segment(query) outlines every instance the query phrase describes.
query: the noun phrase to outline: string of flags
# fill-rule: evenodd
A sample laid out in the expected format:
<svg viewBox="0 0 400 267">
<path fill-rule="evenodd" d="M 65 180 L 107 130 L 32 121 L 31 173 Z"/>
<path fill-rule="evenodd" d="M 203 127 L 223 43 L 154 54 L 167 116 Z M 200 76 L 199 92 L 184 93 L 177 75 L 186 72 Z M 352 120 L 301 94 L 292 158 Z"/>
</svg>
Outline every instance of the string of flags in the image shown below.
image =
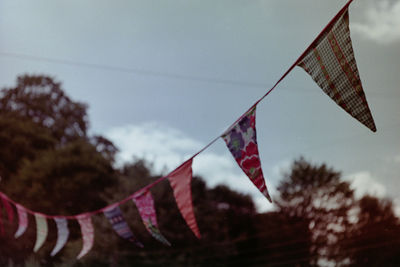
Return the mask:
<svg viewBox="0 0 400 267">
<path fill-rule="evenodd" d="M 57 242 L 50 256 L 56 255 L 65 245 L 69 239 L 68 220 L 76 220 L 80 225 L 83 243 L 82 248 L 77 257 L 79 259 L 86 255 L 93 247 L 94 239 L 94 228 L 91 219 L 93 215 L 102 213 L 110 223 L 112 228 L 120 237 L 129 241 L 138 247 L 143 247 L 142 243 L 136 238 L 123 216 L 120 206 L 130 200 L 136 205 L 144 225 L 149 234 L 157 240 L 167 246 L 171 246 L 170 242 L 163 236 L 158 226 L 153 197 L 148 189 L 167 179 L 171 185 L 178 209 L 189 227 L 197 238 L 202 238 L 194 215 L 191 192 L 192 166 L 193 159 L 221 137 L 225 142 L 234 159 L 250 180 L 271 203 L 272 201 L 267 188 L 262 170 L 258 149 L 256 133 L 256 107 L 291 71 L 296 66 L 303 68 L 329 97 L 352 116 L 374 132 L 376 128 L 362 86 L 353 52 L 352 43 L 350 37 L 348 8 L 353 0 L 350 0 L 337 14 L 305 51 L 267 93 L 260 98 L 221 135 L 213 140 L 201 150 L 169 174 L 148 185 L 124 199 L 98 210 L 72 216 L 54 216 L 32 211 L 11 199 L 0 191 L 1 205 L 5 212 L 10 223 L 14 222 L 14 207 L 18 218 L 18 228 L 14 236 L 18 238 L 23 235 L 28 226 L 28 214 L 34 215 L 37 235 L 33 250 L 37 252 L 45 242 L 48 234 L 48 227 L 47 220 L 53 219 L 57 228 Z M 0 234 L 4 234 L 3 219 L 0 215 Z"/>
</svg>

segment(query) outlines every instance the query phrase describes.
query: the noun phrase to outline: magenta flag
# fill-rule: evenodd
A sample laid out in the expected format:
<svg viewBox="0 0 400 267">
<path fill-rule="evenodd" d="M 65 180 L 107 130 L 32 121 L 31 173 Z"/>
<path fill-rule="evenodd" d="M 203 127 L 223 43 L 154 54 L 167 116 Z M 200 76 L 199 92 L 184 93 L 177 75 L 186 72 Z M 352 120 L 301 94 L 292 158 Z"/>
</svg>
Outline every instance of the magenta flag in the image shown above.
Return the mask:
<svg viewBox="0 0 400 267">
<path fill-rule="evenodd" d="M 348 9 L 346 8 L 331 26 L 326 28 L 321 35 L 309 49 L 301 60 L 298 66 L 302 67 L 331 99 L 352 116 L 374 132 L 377 130 L 365 96 L 354 55 L 350 34 Z"/>
<path fill-rule="evenodd" d="M 147 230 L 155 239 L 168 246 L 171 246 L 170 242 L 162 235 L 158 227 L 156 213 L 154 205 L 154 201 L 150 192 L 148 190 L 137 196 L 132 199 L 136 205 L 138 209 L 143 222 Z"/>
<path fill-rule="evenodd" d="M 9 222 L 11 222 L 12 223 L 14 219 L 14 214 L 13 209 L 10 202 L 3 196 L 1 196 L 3 205 L 6 211 Z"/>
<path fill-rule="evenodd" d="M 21 236 L 26 230 L 28 226 L 28 218 L 26 209 L 22 206 L 18 204 L 16 205 L 18 217 L 19 223 L 18 228 L 15 234 L 15 238 L 17 238 Z"/>
<path fill-rule="evenodd" d="M 245 114 L 226 132 L 222 136 L 228 148 L 238 164 L 251 181 L 270 202 L 272 201 L 267 189 L 262 170 L 258 149 L 256 133 L 256 107 L 253 107 Z"/>
<path fill-rule="evenodd" d="M 78 222 L 80 226 L 82 235 L 83 245 L 82 249 L 77 257 L 77 259 L 79 259 L 86 255 L 91 249 L 93 247 L 94 239 L 94 230 L 90 214 L 83 214 L 76 216 Z"/>
<path fill-rule="evenodd" d="M 170 174 L 168 177 L 170 183 L 173 190 L 173 193 L 179 209 L 181 213 L 187 224 L 193 232 L 197 238 L 201 238 L 200 232 L 198 228 L 193 209 L 192 200 L 191 188 L 192 172 L 192 158 L 184 163 Z"/>
</svg>

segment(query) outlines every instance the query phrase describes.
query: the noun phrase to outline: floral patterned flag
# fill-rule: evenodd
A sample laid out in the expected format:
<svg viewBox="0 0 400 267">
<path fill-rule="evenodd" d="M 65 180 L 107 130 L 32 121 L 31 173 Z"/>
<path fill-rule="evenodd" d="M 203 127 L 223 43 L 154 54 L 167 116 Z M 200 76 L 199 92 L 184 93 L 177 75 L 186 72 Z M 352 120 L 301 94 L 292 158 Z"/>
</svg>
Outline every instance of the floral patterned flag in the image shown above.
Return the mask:
<svg viewBox="0 0 400 267">
<path fill-rule="evenodd" d="M 28 218 L 26 209 L 22 206 L 18 204 L 16 205 L 18 217 L 19 223 L 18 228 L 15 234 L 15 238 L 17 238 L 21 236 L 26 230 L 28 226 Z"/>
<path fill-rule="evenodd" d="M 128 240 L 133 243 L 139 247 L 143 247 L 143 244 L 139 241 L 136 238 L 130 229 L 122 214 L 121 210 L 120 210 L 119 206 L 113 206 L 103 212 L 105 213 L 104 214 L 111 224 L 113 229 L 117 232 L 117 234 L 123 238 Z"/>
<path fill-rule="evenodd" d="M 58 218 L 54 218 L 57 228 L 57 241 L 55 246 L 50 255 L 53 256 L 54 256 L 63 248 L 67 241 L 69 236 L 68 222 L 67 219 L 60 217 L 56 217 Z"/>
<path fill-rule="evenodd" d="M 192 202 L 191 188 L 192 172 L 192 158 L 184 163 L 178 168 L 171 173 L 168 177 L 170 183 L 173 190 L 174 196 L 178 207 L 182 215 L 186 222 L 197 238 L 201 237 L 194 214 Z"/>
<path fill-rule="evenodd" d="M 81 229 L 83 244 L 82 249 L 77 257 L 78 260 L 88 253 L 93 246 L 94 240 L 94 230 L 90 214 L 81 214 L 76 217 Z"/>
<path fill-rule="evenodd" d="M 46 217 L 40 214 L 36 213 L 35 212 L 34 217 L 35 217 L 37 234 L 36 240 L 33 252 L 37 252 L 44 243 L 47 237 L 48 231 L 48 227 Z"/>
<path fill-rule="evenodd" d="M 266 186 L 261 166 L 258 149 L 255 124 L 256 120 L 255 116 L 256 112 L 256 107 L 252 107 L 243 117 L 226 132 L 222 136 L 228 148 L 240 167 L 253 183 L 270 202 L 272 202 Z"/>
<path fill-rule="evenodd" d="M 154 207 L 154 201 L 150 191 L 146 190 L 146 191 L 139 195 L 133 198 L 133 201 L 136 205 L 138 209 L 144 224 L 149 233 L 157 240 L 166 245 L 171 246 L 170 242 L 162 235 L 158 227 L 155 208 Z"/>
<path fill-rule="evenodd" d="M 375 124 L 368 105 L 366 97 L 363 90 L 353 51 L 350 35 L 348 10 L 347 7 L 342 11 L 343 15 L 339 13 L 336 20 L 329 26 L 326 29 L 309 49 L 298 65 L 303 68 L 330 98 L 352 116 L 374 132 L 376 131 Z"/>
</svg>

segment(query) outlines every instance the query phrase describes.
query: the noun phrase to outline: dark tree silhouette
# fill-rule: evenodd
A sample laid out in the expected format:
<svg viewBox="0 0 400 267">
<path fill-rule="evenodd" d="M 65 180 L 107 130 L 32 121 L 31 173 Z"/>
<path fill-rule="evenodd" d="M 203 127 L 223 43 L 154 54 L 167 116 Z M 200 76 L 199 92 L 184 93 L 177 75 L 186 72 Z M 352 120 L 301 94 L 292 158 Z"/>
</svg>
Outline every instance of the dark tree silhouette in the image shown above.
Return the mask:
<svg viewBox="0 0 400 267">
<path fill-rule="evenodd" d="M 278 188 L 280 194 L 277 203 L 279 211 L 292 217 L 298 217 L 308 221 L 308 225 L 312 235 L 311 259 L 310 264 L 317 264 L 321 258 L 331 259 L 333 253 L 336 261 L 340 261 L 336 252 L 335 246 L 350 225 L 348 212 L 354 205 L 353 191 L 348 183 L 340 180 L 340 173 L 335 171 L 324 164 L 320 165 L 313 165 L 302 158 L 294 161 L 289 172 L 285 174 L 283 179 Z"/>
</svg>

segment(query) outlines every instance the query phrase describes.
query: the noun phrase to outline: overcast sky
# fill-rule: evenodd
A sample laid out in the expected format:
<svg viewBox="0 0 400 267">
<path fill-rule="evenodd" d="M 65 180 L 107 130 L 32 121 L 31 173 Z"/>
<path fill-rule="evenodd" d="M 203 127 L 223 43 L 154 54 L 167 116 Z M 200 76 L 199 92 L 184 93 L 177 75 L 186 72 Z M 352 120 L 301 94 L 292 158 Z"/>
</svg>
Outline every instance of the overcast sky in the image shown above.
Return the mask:
<svg viewBox="0 0 400 267">
<path fill-rule="evenodd" d="M 265 93 L 300 55 L 327 23 L 347 1 L 341 0 L 228 0 L 211 1 L 195 0 L 58 1 L 50 0 L 22 1 L 1 0 L 0 8 L 0 87 L 13 87 L 17 76 L 25 73 L 50 75 L 63 84 L 63 89 L 75 100 L 88 103 L 92 134 L 104 134 L 120 148 L 119 162 L 130 161 L 134 156 L 143 157 L 154 163 L 155 172 L 169 172 L 220 134 L 256 100 Z M 311 79 L 302 69 L 296 68 L 257 108 L 257 133 L 263 169 L 269 189 L 274 194 L 285 169 L 300 155 L 315 163 L 326 163 L 342 173 L 344 178 L 351 182 L 359 195 L 365 192 L 392 197 L 400 204 L 400 104 L 400 74 L 400 0 L 355 0 L 350 7 L 350 27 L 356 59 L 366 95 L 377 126 L 377 133 L 373 133 L 337 106 Z M 241 171 L 223 143 L 219 141 L 194 159 L 194 175 L 203 175 L 210 186 L 222 183 L 242 192 L 252 194 L 261 211 L 271 207 Z"/>
</svg>

